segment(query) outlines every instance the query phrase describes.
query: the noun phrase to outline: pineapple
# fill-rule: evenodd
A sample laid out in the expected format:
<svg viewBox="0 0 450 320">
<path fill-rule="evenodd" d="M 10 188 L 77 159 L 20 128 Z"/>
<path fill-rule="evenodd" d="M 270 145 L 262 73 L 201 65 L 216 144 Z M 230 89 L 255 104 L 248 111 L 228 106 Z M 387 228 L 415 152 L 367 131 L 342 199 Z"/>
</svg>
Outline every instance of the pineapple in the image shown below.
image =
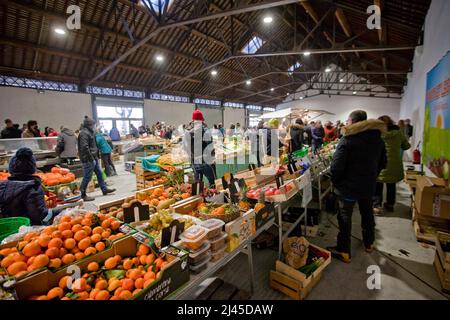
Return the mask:
<svg viewBox="0 0 450 320">
<path fill-rule="evenodd" d="M 259 195 L 259 198 L 257 204 L 256 204 L 254 209 L 256 214 L 257 213 L 261 210 L 261 209 L 265 207 L 265 195 L 264 191 L 261 191 Z"/>
<path fill-rule="evenodd" d="M 241 210 L 246 212 L 250 209 L 250 205 L 247 198 L 247 189 L 248 188 L 244 187 L 241 192 L 240 199 L 238 205 L 240 209 Z"/>
</svg>

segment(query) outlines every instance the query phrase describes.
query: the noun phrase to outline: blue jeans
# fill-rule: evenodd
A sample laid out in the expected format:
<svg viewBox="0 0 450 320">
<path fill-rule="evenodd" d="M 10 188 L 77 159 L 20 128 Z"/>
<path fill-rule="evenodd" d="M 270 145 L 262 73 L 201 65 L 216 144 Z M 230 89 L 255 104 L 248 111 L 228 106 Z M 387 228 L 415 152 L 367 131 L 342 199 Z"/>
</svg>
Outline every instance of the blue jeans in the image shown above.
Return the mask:
<svg viewBox="0 0 450 320">
<path fill-rule="evenodd" d="M 105 181 L 103 179 L 103 174 L 101 169 L 99 163 L 98 159 L 93 160 L 95 161 L 84 163 L 82 163 L 83 171 L 83 179 L 80 187 L 81 195 L 84 196 L 86 195 L 86 190 L 89 183 L 91 181 L 93 172 L 96 174 L 99 185 L 102 191 L 105 192 L 107 188 Z"/>
</svg>

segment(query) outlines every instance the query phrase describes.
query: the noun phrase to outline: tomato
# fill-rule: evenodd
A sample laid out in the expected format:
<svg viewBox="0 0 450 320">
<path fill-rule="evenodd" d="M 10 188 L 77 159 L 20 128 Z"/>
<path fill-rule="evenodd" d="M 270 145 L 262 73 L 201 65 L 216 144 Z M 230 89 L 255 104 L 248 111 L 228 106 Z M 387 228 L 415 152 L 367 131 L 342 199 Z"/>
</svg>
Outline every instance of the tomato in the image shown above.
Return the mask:
<svg viewBox="0 0 450 320">
<path fill-rule="evenodd" d="M 280 190 L 276 190 L 275 192 L 274 190 L 274 195 L 280 195 L 281 193 L 281 191 Z"/>
</svg>

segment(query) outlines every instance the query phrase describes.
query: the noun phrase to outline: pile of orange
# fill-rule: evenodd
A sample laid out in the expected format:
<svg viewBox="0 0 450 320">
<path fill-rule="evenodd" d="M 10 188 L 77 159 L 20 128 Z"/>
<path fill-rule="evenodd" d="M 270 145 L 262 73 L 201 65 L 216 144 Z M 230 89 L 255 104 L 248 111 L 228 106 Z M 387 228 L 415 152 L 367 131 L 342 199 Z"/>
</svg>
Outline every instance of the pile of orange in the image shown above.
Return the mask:
<svg viewBox="0 0 450 320">
<path fill-rule="evenodd" d="M 57 167 L 53 167 L 50 173 L 36 173 L 37 176 L 40 177 L 44 185 L 49 186 L 54 186 L 60 184 L 65 184 L 73 182 L 76 178 L 74 174 L 69 171 L 68 169 Z"/>
<path fill-rule="evenodd" d="M 26 234 L 22 240 L 18 242 L 17 246 L 0 250 L 0 266 L 6 269 L 8 274 L 19 277 L 29 272 L 46 267 L 54 269 L 66 265 L 70 264 L 85 257 L 104 250 L 107 246 L 107 240 L 113 240 L 125 234 L 118 232 L 121 222 L 108 216 L 99 214 L 88 213 L 83 216 L 74 217 L 66 216 L 62 216 L 58 224 L 46 227 L 39 233 L 35 232 L 30 232 Z"/>
<path fill-rule="evenodd" d="M 176 199 L 174 200 L 179 201 L 185 199 L 191 196 L 191 192 L 183 192 L 177 188 L 171 187 L 166 188 L 162 187 L 157 188 L 146 191 L 142 191 L 138 192 L 137 197 L 138 200 L 145 202 L 153 206 L 158 206 L 159 202 L 164 201 L 171 199 Z"/>
<path fill-rule="evenodd" d="M 73 281 L 69 276 L 65 276 L 60 279 L 58 287 L 51 288 L 45 295 L 29 297 L 33 300 L 128 300 L 139 293 L 144 289 L 152 284 L 160 275 L 160 271 L 164 269 L 168 263 L 163 257 L 157 257 L 147 246 L 140 244 L 134 257 L 123 258 L 118 255 L 106 259 L 101 267 L 97 262 L 91 262 L 87 267 L 86 271 L 80 278 Z M 123 278 L 114 277 L 108 278 L 107 273 L 110 270 L 123 270 Z"/>
</svg>

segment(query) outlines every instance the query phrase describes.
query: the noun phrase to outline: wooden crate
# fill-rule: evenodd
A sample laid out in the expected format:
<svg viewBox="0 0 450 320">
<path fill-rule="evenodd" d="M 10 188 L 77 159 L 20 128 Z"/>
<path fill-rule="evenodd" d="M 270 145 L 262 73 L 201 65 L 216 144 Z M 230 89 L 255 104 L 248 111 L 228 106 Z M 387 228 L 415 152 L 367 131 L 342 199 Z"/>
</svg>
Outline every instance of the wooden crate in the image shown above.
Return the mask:
<svg viewBox="0 0 450 320">
<path fill-rule="evenodd" d="M 447 246 L 448 243 L 450 243 L 450 234 L 448 233 L 438 232 L 435 239 L 436 253 L 434 264 L 440 280 L 443 290 L 450 293 L 450 252 L 444 251 L 443 246 Z"/>
<path fill-rule="evenodd" d="M 323 271 L 331 262 L 331 253 L 328 251 L 319 247 L 309 244 L 319 250 L 328 253 L 328 259 L 316 270 L 308 277 L 304 274 L 284 263 L 280 261 L 276 261 L 276 270 L 270 272 L 270 279 L 269 281 L 270 287 L 283 293 L 296 300 L 304 300 L 321 278 Z"/>
<path fill-rule="evenodd" d="M 413 208 L 413 225 L 414 231 L 417 241 L 422 242 L 429 244 L 435 245 L 435 240 L 438 232 L 450 232 L 449 225 L 449 221 L 445 219 L 442 219 L 425 216 L 421 216 L 418 212 L 416 208 Z"/>
<path fill-rule="evenodd" d="M 406 170 L 404 176 L 404 180 L 411 188 L 415 188 L 416 187 L 416 183 L 417 177 L 422 176 L 424 175 L 420 171 L 410 170 Z"/>
<path fill-rule="evenodd" d="M 441 283 L 442 289 L 445 293 L 450 293 L 450 272 L 448 269 L 444 269 L 444 268 L 439 257 L 437 251 L 435 257 L 434 261 L 434 265 L 439 279 Z"/>
</svg>

